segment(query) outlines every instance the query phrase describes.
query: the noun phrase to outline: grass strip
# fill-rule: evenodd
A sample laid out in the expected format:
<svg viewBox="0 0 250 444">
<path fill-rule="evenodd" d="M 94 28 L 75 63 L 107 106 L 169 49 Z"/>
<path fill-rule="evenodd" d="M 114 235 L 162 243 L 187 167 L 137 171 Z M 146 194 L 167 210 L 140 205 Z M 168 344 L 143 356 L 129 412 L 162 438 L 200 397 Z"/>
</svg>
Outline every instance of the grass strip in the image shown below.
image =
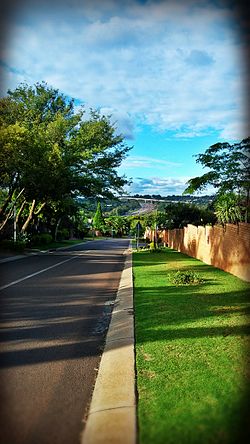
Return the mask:
<svg viewBox="0 0 250 444">
<path fill-rule="evenodd" d="M 161 253 L 134 252 L 133 257 L 136 349 L 138 402 L 139 444 L 184 444 L 233 443 L 246 442 L 248 429 L 247 416 L 247 379 L 249 375 L 249 349 L 247 345 L 249 330 L 247 323 L 247 315 L 249 311 L 249 284 L 230 274 L 170 249 L 164 249 Z M 178 270 L 199 273 L 203 280 L 202 284 L 174 286 L 168 278 L 168 274 Z"/>
</svg>

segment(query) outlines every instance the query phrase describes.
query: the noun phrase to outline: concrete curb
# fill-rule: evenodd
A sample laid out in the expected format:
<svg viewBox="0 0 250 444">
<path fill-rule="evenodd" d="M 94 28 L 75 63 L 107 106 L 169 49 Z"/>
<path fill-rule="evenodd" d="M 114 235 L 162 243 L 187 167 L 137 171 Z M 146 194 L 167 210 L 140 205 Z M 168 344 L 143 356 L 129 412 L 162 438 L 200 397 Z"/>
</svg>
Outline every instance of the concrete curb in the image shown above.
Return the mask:
<svg viewBox="0 0 250 444">
<path fill-rule="evenodd" d="M 81 444 L 136 444 L 136 411 L 135 378 L 134 339 L 133 293 L 132 270 L 132 259 L 131 248 L 126 253 L 127 255 L 119 286 L 110 324 L 106 339 L 105 348 L 101 360 L 86 424 L 82 437 Z"/>
<path fill-rule="evenodd" d="M 5 263 L 18 260 L 26 257 L 26 255 L 19 255 L 15 256 L 10 256 L 0 260 L 0 263 Z"/>
</svg>

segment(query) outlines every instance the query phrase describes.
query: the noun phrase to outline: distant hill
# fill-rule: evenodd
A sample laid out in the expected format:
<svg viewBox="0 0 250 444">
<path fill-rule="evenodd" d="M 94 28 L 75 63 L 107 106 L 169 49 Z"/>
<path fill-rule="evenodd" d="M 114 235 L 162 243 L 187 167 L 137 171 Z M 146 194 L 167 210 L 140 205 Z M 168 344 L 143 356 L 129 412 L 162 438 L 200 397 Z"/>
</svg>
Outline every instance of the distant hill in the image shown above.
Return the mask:
<svg viewBox="0 0 250 444">
<path fill-rule="evenodd" d="M 95 212 L 97 206 L 97 202 L 100 201 L 101 203 L 102 210 L 105 216 L 112 215 L 118 215 L 123 216 L 146 212 L 157 208 L 159 210 L 164 211 L 165 205 L 171 203 L 176 203 L 180 202 L 187 203 L 191 203 L 200 206 L 206 206 L 213 201 L 213 196 L 209 195 L 201 196 L 183 195 L 171 195 L 167 196 L 155 195 L 142 195 L 137 194 L 133 195 L 123 196 L 120 198 L 113 199 L 95 198 L 79 198 L 79 201 L 85 209 L 91 213 Z M 145 198 L 148 201 L 154 201 L 150 204 L 145 205 Z"/>
<path fill-rule="evenodd" d="M 135 194 L 135 195 L 128 196 L 129 198 L 142 199 L 149 199 L 170 202 L 184 202 L 188 203 L 205 204 L 211 203 L 213 200 L 214 196 L 208 195 L 201 196 L 187 195 L 170 195 L 166 196 L 156 195 L 150 195 L 146 194 L 146 195 Z M 124 199 L 126 198 L 125 196 Z"/>
</svg>

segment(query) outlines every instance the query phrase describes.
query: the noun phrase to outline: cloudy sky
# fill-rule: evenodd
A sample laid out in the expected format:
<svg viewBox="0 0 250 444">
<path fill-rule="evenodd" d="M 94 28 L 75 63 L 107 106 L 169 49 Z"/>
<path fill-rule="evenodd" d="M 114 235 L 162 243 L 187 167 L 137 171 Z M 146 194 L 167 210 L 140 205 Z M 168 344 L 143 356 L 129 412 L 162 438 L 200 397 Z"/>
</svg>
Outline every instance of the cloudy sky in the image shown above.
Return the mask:
<svg viewBox="0 0 250 444">
<path fill-rule="evenodd" d="M 234 1 L 209 0 L 122 0 L 38 0 L 5 1 L 4 18 L 4 37 L 1 44 L 1 95 L 5 95 L 8 88 L 13 89 L 21 82 L 32 84 L 43 81 L 76 99 L 76 103 L 100 109 L 104 114 L 111 114 L 119 130 L 126 138 L 127 145 L 134 146 L 119 171 L 134 180 L 129 190 L 131 193 L 152 194 L 181 194 L 188 179 L 204 172 L 195 161 L 194 155 L 205 151 L 210 145 L 219 141 L 235 142 L 247 136 L 245 111 L 246 93 L 245 83 L 246 75 L 243 25 L 244 17 L 237 12 Z"/>
</svg>

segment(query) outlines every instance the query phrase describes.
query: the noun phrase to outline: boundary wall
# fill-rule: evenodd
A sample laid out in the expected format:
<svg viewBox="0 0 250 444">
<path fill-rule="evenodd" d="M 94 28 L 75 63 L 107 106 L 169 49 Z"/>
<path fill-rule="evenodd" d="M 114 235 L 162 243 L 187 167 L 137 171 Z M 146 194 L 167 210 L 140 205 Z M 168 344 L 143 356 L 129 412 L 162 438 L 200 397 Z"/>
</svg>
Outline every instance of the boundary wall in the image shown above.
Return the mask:
<svg viewBox="0 0 250 444">
<path fill-rule="evenodd" d="M 227 223 L 224 227 L 219 225 L 211 226 L 196 226 L 189 224 L 185 227 L 181 229 L 166 230 L 157 233 L 158 238 L 162 238 L 163 243 L 171 248 L 228 272 L 246 281 L 250 282 L 250 223 L 240 223 L 236 225 Z M 150 237 L 147 231 L 147 236 L 151 239 L 154 235 L 154 231 L 150 231 Z"/>
</svg>

